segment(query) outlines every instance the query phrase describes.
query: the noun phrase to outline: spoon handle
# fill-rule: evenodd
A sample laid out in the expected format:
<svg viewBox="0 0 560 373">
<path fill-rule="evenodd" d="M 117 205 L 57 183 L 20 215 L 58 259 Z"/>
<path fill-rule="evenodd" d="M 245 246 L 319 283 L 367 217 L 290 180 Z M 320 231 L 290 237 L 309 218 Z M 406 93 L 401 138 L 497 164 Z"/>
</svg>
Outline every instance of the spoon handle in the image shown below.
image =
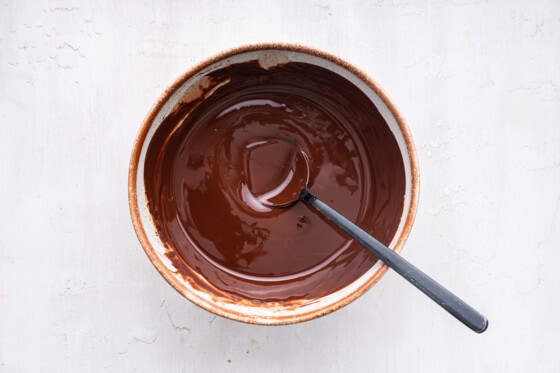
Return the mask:
<svg viewBox="0 0 560 373">
<path fill-rule="evenodd" d="M 350 221 L 331 207 L 326 204 L 310 193 L 306 188 L 300 194 L 300 199 L 312 207 L 362 245 L 377 257 L 437 303 L 460 321 L 477 333 L 481 333 L 485 331 L 488 325 L 488 321 L 484 316 L 420 270 Z"/>
</svg>

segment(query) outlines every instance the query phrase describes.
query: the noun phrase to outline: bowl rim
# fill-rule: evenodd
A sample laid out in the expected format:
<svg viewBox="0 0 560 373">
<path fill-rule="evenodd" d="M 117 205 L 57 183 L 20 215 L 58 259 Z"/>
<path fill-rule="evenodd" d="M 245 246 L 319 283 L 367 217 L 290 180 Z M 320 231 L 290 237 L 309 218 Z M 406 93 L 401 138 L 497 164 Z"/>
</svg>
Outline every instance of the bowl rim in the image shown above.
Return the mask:
<svg viewBox="0 0 560 373">
<path fill-rule="evenodd" d="M 144 251 L 161 276 L 179 293 L 193 303 L 206 310 L 223 317 L 252 324 L 273 325 L 291 324 L 310 320 L 328 314 L 345 306 L 364 294 L 376 283 L 381 279 L 388 269 L 387 265 L 383 263 L 375 273 L 353 292 L 337 300 L 318 309 L 295 314 L 280 314 L 272 316 L 252 316 L 232 310 L 226 309 L 207 300 L 199 298 L 193 299 L 184 291 L 184 287 L 170 272 L 160 260 L 154 248 L 149 241 L 140 216 L 137 194 L 137 175 L 142 148 L 154 120 L 164 105 L 179 88 L 189 79 L 204 69 L 222 60 L 244 53 L 268 50 L 276 50 L 301 53 L 325 59 L 347 70 L 365 83 L 385 104 L 394 118 L 404 139 L 410 166 L 411 183 L 409 207 L 402 230 L 392 249 L 397 253 L 401 251 L 410 233 L 417 212 L 419 189 L 419 176 L 417 155 L 410 131 L 399 111 L 382 88 L 370 77 L 361 70 L 339 57 L 316 48 L 293 43 L 276 42 L 247 44 L 225 50 L 205 59 L 191 67 L 177 78 L 157 99 L 150 109 L 140 127 L 133 146 L 128 173 L 128 191 L 129 209 L 134 229 Z"/>
</svg>

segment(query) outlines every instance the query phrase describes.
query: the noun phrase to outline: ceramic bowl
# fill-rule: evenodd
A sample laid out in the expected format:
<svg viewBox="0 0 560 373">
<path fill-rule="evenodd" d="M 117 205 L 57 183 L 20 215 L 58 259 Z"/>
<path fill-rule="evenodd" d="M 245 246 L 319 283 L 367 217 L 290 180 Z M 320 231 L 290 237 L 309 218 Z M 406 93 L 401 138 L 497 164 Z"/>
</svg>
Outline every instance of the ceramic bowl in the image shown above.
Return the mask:
<svg viewBox="0 0 560 373">
<path fill-rule="evenodd" d="M 298 302 L 254 302 L 250 299 L 238 299 L 209 290 L 198 283 L 198 279 L 184 275 L 180 267 L 171 258 L 175 248 L 163 242 L 150 212 L 144 176 L 148 146 L 158 128 L 180 103 L 199 99 L 208 92 L 201 88 L 207 86 L 209 73 L 234 64 L 257 61 L 259 65 L 269 68 L 291 62 L 306 63 L 330 70 L 355 85 L 374 104 L 396 140 L 403 162 L 405 181 L 402 212 L 398 226 L 388 246 L 397 253 L 401 250 L 410 231 L 417 206 L 418 186 L 418 174 L 416 156 L 409 130 L 398 111 L 378 85 L 364 73 L 338 57 L 312 48 L 288 44 L 260 44 L 243 46 L 217 55 L 197 65 L 178 78 L 161 96 L 149 112 L 141 127 L 133 148 L 129 172 L 129 204 L 134 228 L 141 244 L 152 263 L 169 284 L 186 298 L 202 308 L 221 316 L 244 322 L 267 325 L 296 323 L 327 314 L 344 306 L 363 294 L 381 278 L 388 269 L 380 260 L 354 281 L 335 291 L 315 299 L 303 299 Z"/>
</svg>

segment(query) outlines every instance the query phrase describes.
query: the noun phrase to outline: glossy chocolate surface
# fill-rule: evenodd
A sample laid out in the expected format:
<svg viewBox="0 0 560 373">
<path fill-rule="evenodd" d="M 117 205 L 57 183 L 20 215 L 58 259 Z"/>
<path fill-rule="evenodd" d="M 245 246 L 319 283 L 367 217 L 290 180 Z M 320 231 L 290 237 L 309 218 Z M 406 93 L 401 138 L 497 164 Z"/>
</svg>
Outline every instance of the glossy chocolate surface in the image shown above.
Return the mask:
<svg viewBox="0 0 560 373">
<path fill-rule="evenodd" d="M 344 78 L 318 66 L 302 63 L 289 63 L 264 70 L 256 61 L 231 66 L 210 73 L 204 97 L 181 103 L 166 117 L 153 136 L 146 155 L 144 179 L 149 209 L 161 239 L 168 248 L 167 256 L 188 280 L 196 286 L 223 298 L 248 300 L 255 303 L 280 302 L 287 304 L 303 299 L 314 299 L 331 293 L 351 283 L 373 266 L 377 259 L 328 222 L 301 202 L 283 208 L 269 207 L 261 198 L 288 178 L 294 160 L 294 148 L 306 154 L 309 165 L 309 190 L 383 242 L 389 244 L 397 230 L 402 213 L 405 190 L 405 177 L 403 161 L 395 138 L 376 108 L 362 92 Z"/>
</svg>

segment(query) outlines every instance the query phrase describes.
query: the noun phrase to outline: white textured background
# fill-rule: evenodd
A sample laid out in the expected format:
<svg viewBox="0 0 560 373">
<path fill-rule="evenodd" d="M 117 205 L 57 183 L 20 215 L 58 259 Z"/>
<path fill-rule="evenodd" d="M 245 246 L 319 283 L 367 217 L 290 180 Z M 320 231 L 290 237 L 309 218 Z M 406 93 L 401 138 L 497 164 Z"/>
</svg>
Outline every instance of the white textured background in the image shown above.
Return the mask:
<svg viewBox="0 0 560 373">
<path fill-rule="evenodd" d="M 0 1 L 0 372 L 213 372 L 218 371 L 269 372 L 560 372 L 560 3 L 556 1 L 197 1 Z M 363 297 L 340 311 L 307 323 L 282 327 L 251 326 L 216 317 L 182 299 L 157 273 L 141 249 L 130 222 L 127 198 L 127 173 L 130 151 L 141 121 L 158 96 L 176 77 L 194 64 L 222 50 L 247 43 L 268 41 L 296 42 L 332 52 L 361 68 L 384 87 L 408 122 L 417 147 L 421 174 L 420 204 L 416 224 L 402 254 L 486 314 L 491 325 L 485 334 L 474 334 L 392 272 Z"/>
</svg>

